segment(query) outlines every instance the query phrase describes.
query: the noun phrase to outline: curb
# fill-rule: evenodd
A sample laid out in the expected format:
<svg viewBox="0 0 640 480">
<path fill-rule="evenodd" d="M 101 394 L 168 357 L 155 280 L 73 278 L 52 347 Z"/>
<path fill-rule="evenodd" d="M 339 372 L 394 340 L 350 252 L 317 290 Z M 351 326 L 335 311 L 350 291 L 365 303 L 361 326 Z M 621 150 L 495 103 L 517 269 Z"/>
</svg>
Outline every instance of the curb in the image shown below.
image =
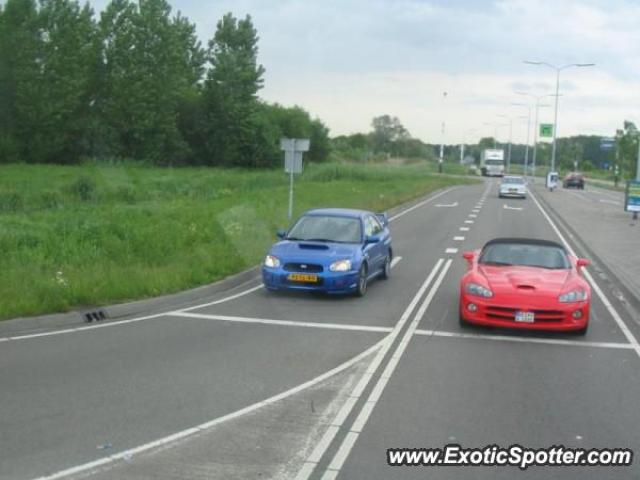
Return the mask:
<svg viewBox="0 0 640 480">
<path fill-rule="evenodd" d="M 156 297 L 107 306 L 96 306 L 92 308 L 80 308 L 71 312 L 51 314 L 31 317 L 22 317 L 0 321 L 0 335 L 4 335 L 36 333 L 57 328 L 71 327 L 86 323 L 85 314 L 89 312 L 101 311 L 105 313 L 107 318 L 99 323 L 107 323 L 111 320 L 116 320 L 143 313 L 147 315 L 160 313 L 185 307 L 209 298 L 215 294 L 233 289 L 260 278 L 260 264 L 222 279 L 214 283 L 175 293 Z M 438 189 L 388 210 L 387 213 L 392 216 L 448 189 L 457 187 L 455 185 Z"/>
<path fill-rule="evenodd" d="M 606 283 L 608 288 L 617 300 L 621 302 L 634 319 L 639 318 L 638 313 L 640 310 L 640 297 L 636 295 L 614 271 L 609 268 L 605 262 L 557 212 L 541 195 L 537 195 L 538 199 L 553 216 L 555 221 L 571 236 L 571 241 L 589 256 L 592 261 L 595 273 L 600 280 Z M 621 298 L 618 294 L 623 294 Z M 597 261 L 593 262 L 594 258 Z"/>
</svg>

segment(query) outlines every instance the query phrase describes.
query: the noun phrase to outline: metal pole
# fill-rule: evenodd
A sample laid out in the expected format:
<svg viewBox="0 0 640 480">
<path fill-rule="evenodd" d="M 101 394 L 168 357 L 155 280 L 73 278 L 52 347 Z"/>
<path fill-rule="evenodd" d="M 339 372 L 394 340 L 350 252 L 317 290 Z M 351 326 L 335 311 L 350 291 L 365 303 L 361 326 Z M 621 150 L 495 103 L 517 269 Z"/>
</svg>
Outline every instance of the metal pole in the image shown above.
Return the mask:
<svg viewBox="0 0 640 480">
<path fill-rule="evenodd" d="M 525 149 L 524 172 L 525 177 L 527 174 L 528 164 L 528 160 L 529 142 L 530 138 L 531 116 L 531 109 L 529 105 L 528 110 L 527 135 L 526 145 Z"/>
<path fill-rule="evenodd" d="M 445 122 L 443 120 L 441 129 L 442 139 L 440 147 L 439 160 L 439 164 L 438 169 L 439 173 L 443 173 L 443 165 L 444 145 L 444 144 Z"/>
<path fill-rule="evenodd" d="M 293 210 L 293 194 L 294 176 L 293 172 L 294 168 L 294 158 L 292 157 L 289 167 L 290 169 L 290 176 L 289 195 L 289 199 L 288 218 L 290 222 L 292 220 Z M 293 143 L 293 152 L 295 152 L 296 141 L 294 138 Z"/>
<path fill-rule="evenodd" d="M 556 172 L 556 144 L 558 125 L 558 108 L 559 90 L 560 68 L 556 68 L 557 77 L 556 78 L 555 108 L 554 120 L 553 133 L 552 158 L 551 159 L 551 171 Z"/>
<path fill-rule="evenodd" d="M 460 150 L 460 164 L 463 164 L 464 152 L 465 144 L 463 138 L 463 143 L 461 143 Z"/>
<path fill-rule="evenodd" d="M 513 120 L 509 119 L 510 123 L 509 125 L 510 127 L 508 151 L 507 166 L 507 173 L 510 173 L 511 154 L 512 148 L 512 132 Z"/>
<path fill-rule="evenodd" d="M 636 173 L 636 181 L 640 182 L 640 135 L 638 138 L 638 147 Z"/>
<path fill-rule="evenodd" d="M 537 150 L 538 132 L 539 110 L 540 98 L 537 98 L 536 101 L 535 114 L 534 137 L 534 146 L 532 164 L 532 174 L 535 178 L 536 162 Z"/>
</svg>

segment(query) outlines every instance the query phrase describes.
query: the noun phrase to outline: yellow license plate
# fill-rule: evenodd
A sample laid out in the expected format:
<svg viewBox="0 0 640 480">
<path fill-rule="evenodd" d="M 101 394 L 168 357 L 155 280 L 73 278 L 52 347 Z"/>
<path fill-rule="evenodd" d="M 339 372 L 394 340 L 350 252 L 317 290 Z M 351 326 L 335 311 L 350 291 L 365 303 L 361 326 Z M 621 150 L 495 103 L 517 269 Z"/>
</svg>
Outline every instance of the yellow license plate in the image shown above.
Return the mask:
<svg viewBox="0 0 640 480">
<path fill-rule="evenodd" d="M 318 277 L 317 275 L 307 274 L 299 274 L 293 273 L 295 274 L 289 274 L 288 277 L 289 281 L 306 282 L 317 283 L 318 281 Z"/>
</svg>

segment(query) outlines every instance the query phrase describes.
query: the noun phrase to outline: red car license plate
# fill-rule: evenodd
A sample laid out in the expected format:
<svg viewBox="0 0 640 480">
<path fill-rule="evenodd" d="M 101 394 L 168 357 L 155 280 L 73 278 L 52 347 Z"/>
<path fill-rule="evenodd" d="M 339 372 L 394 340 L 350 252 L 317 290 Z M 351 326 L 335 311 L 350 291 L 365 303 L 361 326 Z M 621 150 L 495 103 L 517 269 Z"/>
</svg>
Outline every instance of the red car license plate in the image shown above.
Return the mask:
<svg viewBox="0 0 640 480">
<path fill-rule="evenodd" d="M 535 317 L 534 313 L 532 312 L 526 312 L 518 311 L 515 316 L 515 320 L 516 322 L 527 323 L 534 323 Z"/>
</svg>

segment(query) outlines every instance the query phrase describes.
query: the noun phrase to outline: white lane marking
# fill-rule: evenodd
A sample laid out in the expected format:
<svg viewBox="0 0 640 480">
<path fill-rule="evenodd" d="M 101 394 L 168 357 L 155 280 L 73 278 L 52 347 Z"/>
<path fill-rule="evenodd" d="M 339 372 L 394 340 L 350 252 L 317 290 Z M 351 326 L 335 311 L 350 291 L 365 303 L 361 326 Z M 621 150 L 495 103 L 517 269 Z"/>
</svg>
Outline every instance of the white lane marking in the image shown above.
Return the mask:
<svg viewBox="0 0 640 480">
<path fill-rule="evenodd" d="M 401 256 L 397 256 L 392 259 L 392 261 L 390 267 L 393 268 L 401 261 L 403 257 Z"/>
<path fill-rule="evenodd" d="M 525 343 L 548 344 L 552 345 L 573 346 L 594 347 L 599 348 L 622 349 L 633 349 L 633 345 L 626 343 L 604 342 L 595 342 L 560 339 L 535 338 L 531 337 L 517 337 L 501 335 L 478 334 L 431 330 L 416 330 L 415 334 L 429 336 L 455 338 L 463 338 L 489 340 L 500 341 Z"/>
<path fill-rule="evenodd" d="M 456 188 L 454 186 L 443 191 L 438 194 L 434 195 L 403 211 L 389 218 L 389 221 L 393 221 L 399 218 L 416 209 L 421 207 L 430 202 L 450 192 Z"/>
<path fill-rule="evenodd" d="M 471 218 L 477 218 L 477 214 L 473 214 L 474 213 L 467 215 Z"/>
<path fill-rule="evenodd" d="M 605 199 L 599 199 L 599 202 L 618 206 L 622 205 L 622 203 L 617 201 Z"/>
<path fill-rule="evenodd" d="M 436 204 L 435 207 L 442 208 L 451 208 L 456 207 L 458 206 L 458 202 L 455 202 L 451 204 Z"/>
<path fill-rule="evenodd" d="M 127 324 L 135 323 L 145 320 L 157 318 L 165 316 L 171 312 L 163 312 L 156 314 L 150 315 L 95 325 L 78 327 L 39 333 L 13 336 L 0 338 L 0 341 L 34 339 L 32 338 L 46 337 L 68 333 L 72 333 Z M 187 311 L 228 301 L 248 294 L 263 287 L 261 284 L 236 294 L 211 302 L 190 307 L 180 311 Z"/>
<path fill-rule="evenodd" d="M 464 241 L 465 239 L 465 237 L 463 236 L 454 236 L 453 239 L 455 241 Z"/>
<path fill-rule="evenodd" d="M 433 280 L 444 261 L 441 257 L 435 265 L 405 310 L 391 333 L 383 339 L 384 345 L 378 352 L 365 373 L 353 390 L 350 395 L 353 400 L 347 400 L 336 416 L 331 424 L 336 427 L 340 427 L 348 416 L 370 381 L 398 335 L 416 307 L 418 303 Z M 311 455 L 307 459 L 303 467 L 296 477 L 296 480 L 307 480 L 326 451 L 329 447 L 336 433 L 333 429 L 328 429 L 323 436 Z"/>
<path fill-rule="evenodd" d="M 323 478 L 335 478 L 349 455 L 359 435 L 359 433 L 365 426 L 383 390 L 398 364 L 397 361 L 393 363 L 389 362 L 373 389 L 365 404 L 359 413 L 353 425 L 357 430 L 351 428 L 349 432 L 339 447 L 327 469 Z M 393 354 L 392 359 L 400 359 L 404 353 L 419 323 L 422 319 L 444 279 L 452 263 L 451 258 L 447 261 L 414 317 L 403 337 Z M 377 386 L 382 383 L 382 388 Z"/>
<path fill-rule="evenodd" d="M 134 455 L 148 450 L 203 431 L 261 408 L 296 394 L 317 384 L 345 370 L 374 352 L 376 350 L 384 346 L 387 337 L 381 340 L 366 350 L 334 368 L 308 381 L 290 389 L 226 415 L 214 419 L 196 426 L 119 453 L 90 462 L 63 470 L 52 474 L 39 477 L 35 480 L 55 480 L 92 469 L 115 461 L 127 459 Z"/>
<path fill-rule="evenodd" d="M 472 224 L 475 222 L 472 220 L 465 220 L 465 221 L 464 223 L 468 224 Z"/>
<path fill-rule="evenodd" d="M 450 254 L 454 254 L 458 252 L 458 249 L 456 248 L 447 248 L 445 251 L 445 253 Z"/>
<path fill-rule="evenodd" d="M 605 295 L 587 269 L 583 267 L 583 273 L 602 302 L 603 303 L 626 338 L 633 347 L 639 357 L 640 357 L 640 346 L 637 340 L 626 324 L 622 319 L 615 308 Z M 558 228 L 541 205 L 535 196 L 531 195 L 532 198 L 537 206 L 567 249 L 573 256 L 577 256 L 574 250 L 561 233 Z"/>
<path fill-rule="evenodd" d="M 478 214 L 480 211 L 480 209 L 474 209 L 473 208 L 472 213 Z"/>
<path fill-rule="evenodd" d="M 506 204 L 504 204 L 503 207 L 503 209 L 511 210 L 522 211 L 523 209 L 523 207 L 511 207 Z"/>
<path fill-rule="evenodd" d="M 466 232 L 470 230 L 470 228 L 468 227 L 460 227 L 459 230 L 462 231 Z"/>
<path fill-rule="evenodd" d="M 383 327 L 363 325 L 330 323 L 281 320 L 261 318 L 217 315 L 193 313 L 189 313 L 178 311 L 167 313 L 167 316 L 173 316 L 178 317 L 241 323 L 247 323 L 286 326 L 291 326 L 311 328 L 358 331 L 369 332 L 388 332 L 392 331 L 392 327 Z"/>
</svg>

